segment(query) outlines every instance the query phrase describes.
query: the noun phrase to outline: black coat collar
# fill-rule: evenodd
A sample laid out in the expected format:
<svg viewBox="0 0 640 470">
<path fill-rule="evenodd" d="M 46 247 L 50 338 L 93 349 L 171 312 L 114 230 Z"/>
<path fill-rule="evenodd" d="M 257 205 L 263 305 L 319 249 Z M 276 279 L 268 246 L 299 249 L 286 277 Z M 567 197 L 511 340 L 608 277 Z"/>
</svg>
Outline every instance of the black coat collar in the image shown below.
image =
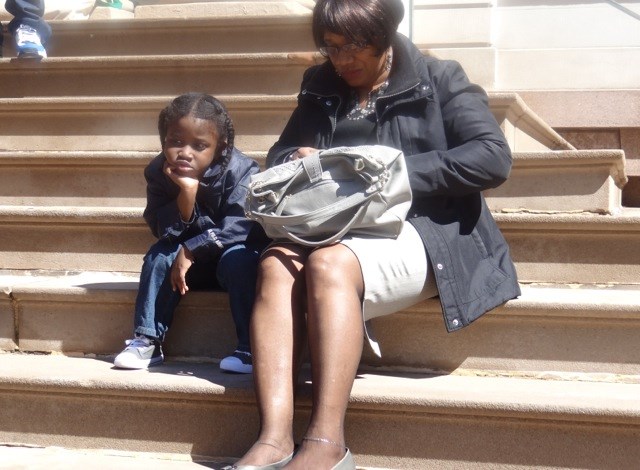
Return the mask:
<svg viewBox="0 0 640 470">
<path fill-rule="evenodd" d="M 418 85 L 421 80 L 416 68 L 416 62 L 423 57 L 421 53 L 411 41 L 401 34 L 397 33 L 392 42 L 393 52 L 393 64 L 389 79 L 389 87 L 385 95 L 392 95 L 403 92 Z M 346 97 L 349 93 L 349 87 L 336 73 L 331 63 L 328 59 L 325 63 L 314 67 L 308 71 L 309 77 L 303 92 L 324 96 L 337 96 Z"/>
</svg>

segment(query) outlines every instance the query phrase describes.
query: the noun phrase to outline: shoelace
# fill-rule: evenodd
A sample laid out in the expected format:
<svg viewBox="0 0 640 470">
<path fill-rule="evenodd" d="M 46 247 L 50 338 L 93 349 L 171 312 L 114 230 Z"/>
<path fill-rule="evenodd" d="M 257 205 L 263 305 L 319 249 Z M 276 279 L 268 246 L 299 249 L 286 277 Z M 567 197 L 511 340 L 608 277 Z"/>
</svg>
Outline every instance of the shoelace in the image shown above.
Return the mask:
<svg viewBox="0 0 640 470">
<path fill-rule="evenodd" d="M 22 26 L 16 31 L 17 35 L 17 42 L 19 46 L 25 43 L 41 44 L 40 38 L 36 30 L 30 27 L 26 26 Z"/>
<path fill-rule="evenodd" d="M 148 339 L 136 337 L 137 338 L 126 340 L 125 342 L 128 347 L 137 348 L 143 347 L 147 347 L 151 345 L 151 343 Z"/>
</svg>

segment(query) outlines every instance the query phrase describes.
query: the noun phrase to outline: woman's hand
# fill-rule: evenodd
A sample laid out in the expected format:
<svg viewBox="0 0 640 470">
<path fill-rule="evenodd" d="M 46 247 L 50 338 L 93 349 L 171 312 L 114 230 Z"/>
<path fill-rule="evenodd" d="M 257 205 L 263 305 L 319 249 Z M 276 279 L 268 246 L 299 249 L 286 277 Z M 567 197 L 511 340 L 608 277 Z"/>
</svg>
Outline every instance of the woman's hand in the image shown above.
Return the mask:
<svg viewBox="0 0 640 470">
<path fill-rule="evenodd" d="M 317 149 L 309 147 L 300 147 L 299 149 L 292 154 L 291 155 L 290 160 L 297 160 L 303 158 L 319 151 Z"/>
<path fill-rule="evenodd" d="M 178 254 L 171 267 L 171 283 L 173 291 L 179 291 L 181 295 L 185 295 L 189 289 L 186 283 L 186 273 L 193 264 L 194 260 L 192 253 L 188 249 L 183 246 L 178 253 Z"/>
</svg>

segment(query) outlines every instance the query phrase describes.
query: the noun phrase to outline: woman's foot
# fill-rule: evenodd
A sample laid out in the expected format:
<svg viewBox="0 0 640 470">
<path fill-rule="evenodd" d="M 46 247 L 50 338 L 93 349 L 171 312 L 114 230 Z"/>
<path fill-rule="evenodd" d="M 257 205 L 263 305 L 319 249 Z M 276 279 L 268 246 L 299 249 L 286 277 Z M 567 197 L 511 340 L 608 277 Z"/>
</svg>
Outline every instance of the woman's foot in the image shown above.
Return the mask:
<svg viewBox="0 0 640 470">
<path fill-rule="evenodd" d="M 315 437 L 305 437 L 302 442 L 293 459 L 285 468 L 293 470 L 299 469 L 306 470 L 312 468 L 315 470 L 331 470 L 345 457 L 347 450 L 343 444 L 323 438 Z"/>
<path fill-rule="evenodd" d="M 238 467 L 242 465 L 259 466 L 269 465 L 290 457 L 293 452 L 293 441 L 285 443 L 276 443 L 275 441 L 265 440 L 258 440 L 247 452 L 243 457 L 234 464 L 234 466 Z"/>
</svg>

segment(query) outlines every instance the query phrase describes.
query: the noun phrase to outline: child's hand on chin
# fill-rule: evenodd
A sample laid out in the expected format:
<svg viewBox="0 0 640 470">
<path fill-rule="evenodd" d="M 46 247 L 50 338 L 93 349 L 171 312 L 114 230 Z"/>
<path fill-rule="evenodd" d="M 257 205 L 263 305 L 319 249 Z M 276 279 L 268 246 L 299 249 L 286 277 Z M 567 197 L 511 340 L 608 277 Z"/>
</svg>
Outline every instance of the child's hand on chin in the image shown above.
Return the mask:
<svg viewBox="0 0 640 470">
<path fill-rule="evenodd" d="M 197 177 L 190 174 L 188 169 L 183 169 L 177 165 L 173 165 L 166 161 L 165 161 L 163 169 L 164 173 L 175 183 L 179 186 L 184 189 L 197 189 L 199 183 L 199 179 Z"/>
</svg>

